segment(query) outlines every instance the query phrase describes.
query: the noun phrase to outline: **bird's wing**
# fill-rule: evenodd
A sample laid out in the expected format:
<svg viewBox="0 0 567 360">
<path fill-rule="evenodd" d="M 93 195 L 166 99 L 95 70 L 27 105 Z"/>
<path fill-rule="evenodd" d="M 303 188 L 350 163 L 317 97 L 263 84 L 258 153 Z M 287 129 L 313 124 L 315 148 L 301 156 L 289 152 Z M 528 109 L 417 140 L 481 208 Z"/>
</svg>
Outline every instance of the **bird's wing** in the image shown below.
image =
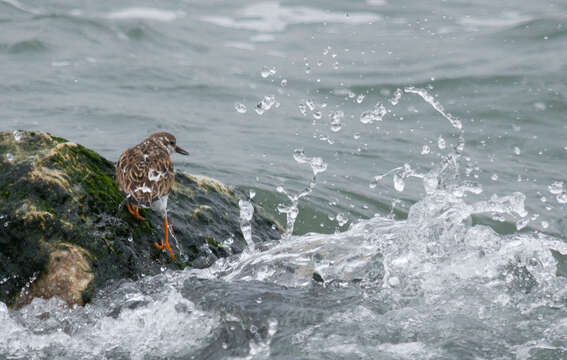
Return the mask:
<svg viewBox="0 0 567 360">
<path fill-rule="evenodd" d="M 174 179 L 174 172 L 173 165 L 168 152 L 161 150 L 150 153 L 147 159 L 148 167 L 148 178 L 150 181 L 152 189 L 154 189 L 155 196 L 154 200 L 169 193 L 173 185 Z"/>
<path fill-rule="evenodd" d="M 145 151 L 139 147 L 134 147 L 125 151 L 120 157 L 117 163 L 116 170 L 116 179 L 119 189 L 130 196 L 137 204 L 144 206 L 149 207 L 153 201 L 162 195 L 164 190 L 168 192 L 171 187 L 173 180 L 170 172 L 162 170 L 172 167 L 168 152 L 162 151 Z"/>
</svg>

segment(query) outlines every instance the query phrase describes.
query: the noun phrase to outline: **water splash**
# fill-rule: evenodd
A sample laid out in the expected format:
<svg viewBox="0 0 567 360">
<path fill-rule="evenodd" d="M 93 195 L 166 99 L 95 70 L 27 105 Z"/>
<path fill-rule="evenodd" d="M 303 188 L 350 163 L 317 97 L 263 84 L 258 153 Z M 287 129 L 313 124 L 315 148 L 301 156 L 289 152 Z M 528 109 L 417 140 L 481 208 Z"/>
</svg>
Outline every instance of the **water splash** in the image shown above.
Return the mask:
<svg viewBox="0 0 567 360">
<path fill-rule="evenodd" d="M 442 104 L 436 100 L 434 96 L 430 94 L 427 90 L 413 87 L 406 87 L 403 92 L 416 94 L 420 96 L 445 118 L 449 121 L 454 128 L 458 130 L 462 130 L 462 122 L 461 120 L 446 112 Z"/>
<path fill-rule="evenodd" d="M 403 94 L 403 92 L 402 90 L 398 88 L 394 93 L 393 97 L 389 99 L 389 102 L 394 106 L 396 106 L 399 102 Z"/>
<path fill-rule="evenodd" d="M 388 112 L 384 105 L 378 102 L 372 110 L 364 111 L 360 116 L 360 122 L 364 124 L 371 124 L 378 121 L 382 121 L 384 117 L 387 113 Z"/>
<path fill-rule="evenodd" d="M 253 252 L 255 251 L 255 245 L 252 239 L 252 228 L 251 221 L 253 217 L 254 212 L 254 208 L 251 202 L 252 197 L 248 200 L 239 199 L 240 219 L 240 227 L 245 240 L 246 240 L 249 250 Z"/>
<path fill-rule="evenodd" d="M 293 232 L 296 219 L 299 213 L 298 207 L 298 203 L 300 199 L 310 194 L 316 186 L 316 181 L 317 175 L 327 170 L 327 163 L 321 157 L 307 157 L 302 149 L 296 149 L 293 154 L 294 160 L 300 164 L 310 164 L 313 174 L 313 176 L 308 186 L 300 193 L 294 195 L 288 192 L 283 186 L 279 186 L 276 188 L 277 192 L 284 194 L 292 202 L 289 205 L 279 204 L 277 208 L 278 212 L 282 214 L 286 214 L 286 230 L 282 237 L 284 239 L 289 239 Z"/>
</svg>

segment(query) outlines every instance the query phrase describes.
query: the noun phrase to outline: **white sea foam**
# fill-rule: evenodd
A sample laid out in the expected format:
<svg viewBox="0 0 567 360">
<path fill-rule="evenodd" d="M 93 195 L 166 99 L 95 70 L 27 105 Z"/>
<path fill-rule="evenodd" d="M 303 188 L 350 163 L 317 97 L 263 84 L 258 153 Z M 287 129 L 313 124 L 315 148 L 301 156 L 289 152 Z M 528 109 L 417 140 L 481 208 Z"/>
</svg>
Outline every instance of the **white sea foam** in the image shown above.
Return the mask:
<svg viewBox="0 0 567 360">
<path fill-rule="evenodd" d="M 203 312 L 190 301 L 183 297 L 170 281 L 176 281 L 167 273 L 148 280 L 159 286 L 160 282 L 165 282 L 167 288 L 158 293 L 142 290 L 143 282 L 136 284 L 125 282 L 116 292 L 120 298 L 120 303 L 89 304 L 84 308 L 68 309 L 61 299 L 53 298 L 49 300 L 37 299 L 21 310 L 19 320 L 10 317 L 5 305 L 0 301 L 0 327 L 2 331 L 2 340 L 0 340 L 0 353 L 11 358 L 44 358 L 33 354 L 51 353 L 55 349 L 66 349 L 54 356 L 58 358 L 112 358 L 124 356 L 134 359 L 143 359 L 149 356 L 160 357 L 175 357 L 182 353 L 200 345 L 207 336 L 220 322 L 216 314 Z M 114 314 L 109 310 L 114 308 Z M 43 319 L 47 313 L 47 319 Z"/>
<path fill-rule="evenodd" d="M 387 4 L 386 0 L 367 0 L 366 3 L 373 6 L 383 6 Z"/>
<path fill-rule="evenodd" d="M 234 48 L 242 50 L 252 51 L 256 49 L 256 47 L 252 44 L 244 42 L 225 42 L 224 45 L 225 47 Z"/>
<path fill-rule="evenodd" d="M 238 12 L 237 17 L 217 16 L 202 16 L 201 20 L 220 26 L 237 29 L 243 29 L 264 32 L 280 32 L 285 30 L 289 25 L 300 24 L 333 23 L 356 24 L 361 24 L 370 23 L 382 19 L 377 14 L 363 12 L 344 13 L 325 11 L 314 8 L 299 6 L 283 6 L 276 2 L 263 2 L 248 6 Z"/>
<path fill-rule="evenodd" d="M 457 22 L 462 25 L 475 28 L 480 27 L 509 27 L 521 24 L 532 19 L 532 18 L 528 16 L 522 15 L 516 12 L 505 12 L 499 17 L 479 17 L 467 16 L 458 20 Z"/>
<path fill-rule="evenodd" d="M 114 11 L 106 15 L 106 18 L 113 20 L 149 20 L 165 22 L 170 22 L 185 16 L 185 12 L 179 11 L 164 10 L 153 8 L 126 8 L 126 9 Z"/>
</svg>

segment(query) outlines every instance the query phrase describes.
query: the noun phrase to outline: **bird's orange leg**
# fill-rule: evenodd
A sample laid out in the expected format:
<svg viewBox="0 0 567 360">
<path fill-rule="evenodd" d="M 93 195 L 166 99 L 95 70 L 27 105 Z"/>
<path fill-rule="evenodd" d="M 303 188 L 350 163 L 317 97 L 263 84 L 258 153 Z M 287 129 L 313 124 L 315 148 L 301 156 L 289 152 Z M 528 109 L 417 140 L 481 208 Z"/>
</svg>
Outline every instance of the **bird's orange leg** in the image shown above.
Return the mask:
<svg viewBox="0 0 567 360">
<path fill-rule="evenodd" d="M 156 242 L 154 242 L 154 246 L 160 250 L 165 248 L 170 254 L 173 260 L 175 260 L 175 257 L 169 243 L 168 238 L 168 221 L 167 216 L 164 216 L 164 224 L 163 224 L 165 235 L 165 240 L 162 240 L 160 245 Z"/>
<path fill-rule="evenodd" d="M 146 221 L 146 219 L 139 214 L 139 212 L 138 208 L 134 205 L 127 204 L 127 208 L 130 213 L 131 214 L 137 219 L 142 221 Z"/>
</svg>

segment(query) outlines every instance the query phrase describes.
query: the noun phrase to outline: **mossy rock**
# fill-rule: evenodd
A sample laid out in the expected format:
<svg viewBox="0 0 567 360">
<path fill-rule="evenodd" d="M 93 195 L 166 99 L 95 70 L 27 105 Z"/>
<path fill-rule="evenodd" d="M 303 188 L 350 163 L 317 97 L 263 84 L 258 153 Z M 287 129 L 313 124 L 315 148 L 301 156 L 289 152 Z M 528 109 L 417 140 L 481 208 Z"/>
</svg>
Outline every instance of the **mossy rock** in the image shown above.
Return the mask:
<svg viewBox="0 0 567 360">
<path fill-rule="evenodd" d="M 114 164 L 87 148 L 44 133 L 25 131 L 0 131 L 0 301 L 13 305 L 22 305 L 35 296 L 60 296 L 71 304 L 83 304 L 98 289 L 110 281 L 157 273 L 164 266 L 177 268 L 210 266 L 217 258 L 241 252 L 246 246 L 240 227 L 238 200 L 245 196 L 214 179 L 181 173 L 176 173 L 176 182 L 169 198 L 168 213 L 175 234 L 169 238 L 177 258 L 173 262 L 168 254 L 157 250 L 152 244 L 163 237 L 162 218 L 154 211 L 141 209 L 148 222 L 138 222 L 120 206 L 124 198 L 114 182 Z M 257 206 L 252 223 L 254 241 L 258 243 L 280 238 L 281 226 Z M 65 268 L 80 272 L 73 275 L 77 282 L 70 284 L 61 281 L 65 273 Z M 77 268 L 68 265 L 77 260 Z M 50 279 L 56 279 L 57 284 L 49 284 Z M 46 291 L 51 286 L 57 292 Z"/>
</svg>

